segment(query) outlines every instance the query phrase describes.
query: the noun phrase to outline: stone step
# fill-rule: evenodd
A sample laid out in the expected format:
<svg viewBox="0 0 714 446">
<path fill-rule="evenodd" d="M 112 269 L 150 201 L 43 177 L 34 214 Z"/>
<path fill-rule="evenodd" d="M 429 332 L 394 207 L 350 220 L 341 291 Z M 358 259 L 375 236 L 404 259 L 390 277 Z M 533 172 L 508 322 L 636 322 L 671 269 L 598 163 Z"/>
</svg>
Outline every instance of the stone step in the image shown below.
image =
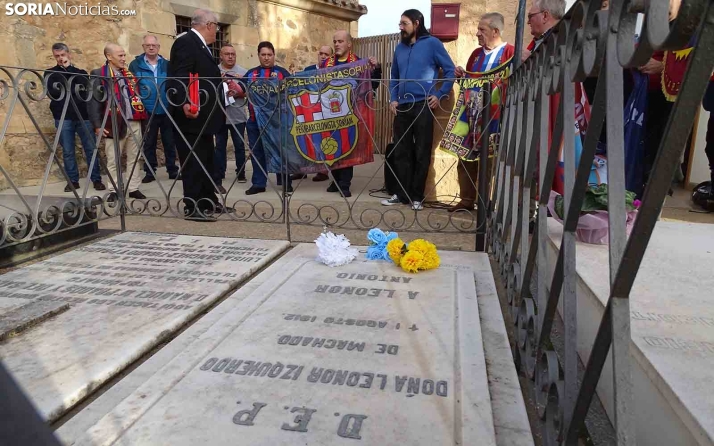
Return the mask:
<svg viewBox="0 0 714 446">
<path fill-rule="evenodd" d="M 714 403 L 708 391 L 714 378 L 714 268 L 714 225 L 661 221 L 656 226 L 640 268 L 630 297 L 631 319 L 631 362 L 635 399 L 633 412 L 636 424 L 637 444 L 650 445 L 714 445 Z M 577 243 L 576 254 L 578 323 L 578 351 L 582 361 L 586 363 L 609 296 L 609 271 L 608 246 Z M 609 356 L 596 391 L 610 418 L 614 420 L 613 403 L 612 364 Z M 562 225 L 549 217 L 549 276 L 551 278 L 562 236 Z M 562 301 L 559 309 L 562 315 Z"/>
<path fill-rule="evenodd" d="M 451 445 L 455 444 L 532 445 L 533 441 L 487 256 L 475 253 L 441 252 L 442 266 L 437 270 L 410 275 L 388 262 L 365 261 L 363 256 L 346 266 L 330 268 L 315 261 L 316 249 L 312 244 L 298 245 L 64 424 L 57 432 L 65 444 L 153 444 L 192 445 L 239 437 L 241 444 L 280 445 L 309 444 L 313 445 L 366 444 Z"/>
</svg>

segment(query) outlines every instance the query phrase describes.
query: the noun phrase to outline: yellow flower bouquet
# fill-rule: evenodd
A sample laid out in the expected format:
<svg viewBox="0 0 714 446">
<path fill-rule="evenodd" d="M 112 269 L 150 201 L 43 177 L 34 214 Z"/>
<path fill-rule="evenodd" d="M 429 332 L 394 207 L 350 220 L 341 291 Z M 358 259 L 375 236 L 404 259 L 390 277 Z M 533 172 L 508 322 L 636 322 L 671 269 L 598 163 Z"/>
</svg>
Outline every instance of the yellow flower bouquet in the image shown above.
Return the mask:
<svg viewBox="0 0 714 446">
<path fill-rule="evenodd" d="M 422 239 L 417 239 L 406 245 L 399 237 L 389 241 L 387 245 L 387 251 L 391 260 L 405 271 L 412 273 L 438 268 L 440 264 L 440 260 L 435 244 Z"/>
</svg>

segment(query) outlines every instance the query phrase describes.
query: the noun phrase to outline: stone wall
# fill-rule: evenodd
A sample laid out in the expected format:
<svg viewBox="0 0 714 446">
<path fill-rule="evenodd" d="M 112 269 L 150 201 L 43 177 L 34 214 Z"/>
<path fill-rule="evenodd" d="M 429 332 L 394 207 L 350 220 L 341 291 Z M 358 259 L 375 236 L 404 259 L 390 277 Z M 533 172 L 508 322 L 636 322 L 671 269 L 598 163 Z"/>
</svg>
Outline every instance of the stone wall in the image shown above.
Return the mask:
<svg viewBox="0 0 714 446">
<path fill-rule="evenodd" d="M 25 67 L 35 69 L 45 69 L 56 65 L 51 53 L 51 45 L 56 42 L 63 42 L 71 47 L 73 64 L 88 71 L 104 63 L 103 48 L 107 42 L 116 42 L 124 47 L 130 60 L 141 51 L 142 36 L 148 33 L 158 35 L 162 47 L 161 53 L 167 58 L 176 33 L 175 15 L 190 16 L 198 6 L 214 11 L 221 22 L 229 25 L 229 39 L 237 51 L 237 63 L 247 69 L 257 65 L 257 44 L 263 40 L 270 40 L 275 45 L 278 64 L 287 68 L 292 64 L 297 70 L 315 63 L 318 46 L 331 43 L 334 31 L 338 29 L 351 29 L 356 34 L 356 19 L 367 11 L 355 0 L 347 0 L 338 5 L 328 0 L 143 0 L 139 3 L 131 0 L 118 0 L 112 3 L 120 9 L 136 9 L 137 16 L 100 17 L 62 16 L 14 16 L 0 15 L 0 40 L 4 43 L 0 54 L 0 66 Z M 41 182 L 49 156 L 49 151 L 39 132 L 51 143 L 56 133 L 47 98 L 39 101 L 27 101 L 29 110 L 39 126 L 39 131 L 20 104 L 16 105 L 11 117 L 7 133 L 0 144 L 0 161 L 17 185 L 32 185 Z M 0 121 L 4 121 L 11 105 L 11 97 L 4 100 L 0 91 Z M 86 173 L 86 164 L 80 147 L 77 147 L 77 160 L 83 177 Z M 23 81 L 38 80 L 35 74 L 28 72 L 22 76 Z M 52 167 L 52 179 L 59 182 L 58 168 Z M 8 186 L 6 179 L 0 177 L 0 189 Z M 69 0 L 67 4 L 84 4 L 84 1 Z M 7 75 L 0 72 L 0 80 L 8 80 Z M 61 147 L 56 155 L 61 159 Z"/>
<path fill-rule="evenodd" d="M 464 66 L 473 50 L 479 46 L 476 35 L 480 17 L 487 12 L 498 12 L 504 15 L 506 27 L 504 34 L 506 42 L 514 43 L 516 31 L 515 22 L 519 0 L 462 0 L 460 10 L 459 38 L 455 41 L 445 43 L 445 47 L 456 66 Z M 443 152 L 435 150 L 433 158 L 433 162 L 427 187 L 434 191 L 427 199 L 434 200 L 438 197 L 443 201 L 449 201 L 458 194 L 459 189 L 455 162 L 456 158 Z M 438 146 L 454 103 L 454 94 L 447 100 L 442 101 L 441 109 L 437 110 L 433 143 L 434 149 Z M 432 0 L 432 5 L 440 3 L 453 3 L 453 0 Z"/>
</svg>

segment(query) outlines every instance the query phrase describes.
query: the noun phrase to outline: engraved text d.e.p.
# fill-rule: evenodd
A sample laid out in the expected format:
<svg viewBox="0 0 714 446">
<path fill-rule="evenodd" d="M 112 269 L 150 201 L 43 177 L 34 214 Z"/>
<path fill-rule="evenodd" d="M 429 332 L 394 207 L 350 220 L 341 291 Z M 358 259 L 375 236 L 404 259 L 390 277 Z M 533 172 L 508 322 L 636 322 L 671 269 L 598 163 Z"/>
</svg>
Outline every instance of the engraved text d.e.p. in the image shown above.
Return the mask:
<svg viewBox="0 0 714 446">
<path fill-rule="evenodd" d="M 313 409 L 304 407 L 294 407 L 284 406 L 283 409 L 291 414 L 295 414 L 292 419 L 281 424 L 280 429 L 286 431 L 305 433 L 309 432 L 308 425 L 315 413 L 319 413 L 317 409 Z M 344 438 L 357 439 L 361 439 L 361 433 L 364 422 L 369 418 L 365 415 L 351 414 L 341 415 L 335 412 L 334 417 L 341 417 L 336 430 L 336 435 Z M 269 405 L 261 402 L 255 402 L 250 409 L 244 409 L 237 412 L 233 417 L 233 423 L 240 426 L 254 426 L 261 410 Z"/>
</svg>

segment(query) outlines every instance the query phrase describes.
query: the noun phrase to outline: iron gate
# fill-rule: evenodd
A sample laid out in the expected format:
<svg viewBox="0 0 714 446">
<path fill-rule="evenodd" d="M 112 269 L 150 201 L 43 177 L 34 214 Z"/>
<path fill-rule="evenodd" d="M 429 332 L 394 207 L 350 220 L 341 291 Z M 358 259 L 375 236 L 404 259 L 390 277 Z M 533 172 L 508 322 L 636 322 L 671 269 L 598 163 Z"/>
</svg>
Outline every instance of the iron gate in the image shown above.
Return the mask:
<svg viewBox="0 0 714 446">
<path fill-rule="evenodd" d="M 490 210 L 490 245 L 508 289 L 508 299 L 517 331 L 516 362 L 535 385 L 536 402 L 546 444 L 576 445 L 609 352 L 613 359 L 615 415 L 613 421 L 619 445 L 635 444 L 630 347 L 630 292 L 714 66 L 714 8 L 708 0 L 683 0 L 675 20 L 668 24 L 669 1 L 636 2 L 625 0 L 609 1 L 609 10 L 601 10 L 601 0 L 582 0 L 574 4 L 550 35 L 524 63 L 513 72 L 507 97 L 493 204 Z M 623 68 L 637 68 L 648 62 L 654 50 L 679 50 L 695 42 L 677 100 L 673 106 L 631 234 L 626 233 L 624 132 L 623 123 Z M 591 352 L 581 384 L 578 379 L 575 233 L 596 148 L 603 126 L 607 136 L 610 295 Z M 560 142 L 563 141 L 564 199 L 563 233 L 554 273 L 548 274 L 547 250 L 548 236 L 546 208 L 557 169 Z M 578 165 L 576 165 L 574 96 L 576 83 L 589 77 L 598 77 L 597 87 Z M 551 336 L 559 301 L 563 306 L 564 352 L 562 363 L 552 347 Z M 538 205 L 537 225 L 532 238 L 528 239 L 532 187 L 537 187 Z M 557 116 L 549 145 L 549 113 L 557 110 Z M 641 36 L 635 36 L 638 13 L 644 14 Z M 530 292 L 533 281 L 537 281 L 537 292 Z M 523 27 L 525 11 L 522 7 L 520 23 Z"/>
</svg>

